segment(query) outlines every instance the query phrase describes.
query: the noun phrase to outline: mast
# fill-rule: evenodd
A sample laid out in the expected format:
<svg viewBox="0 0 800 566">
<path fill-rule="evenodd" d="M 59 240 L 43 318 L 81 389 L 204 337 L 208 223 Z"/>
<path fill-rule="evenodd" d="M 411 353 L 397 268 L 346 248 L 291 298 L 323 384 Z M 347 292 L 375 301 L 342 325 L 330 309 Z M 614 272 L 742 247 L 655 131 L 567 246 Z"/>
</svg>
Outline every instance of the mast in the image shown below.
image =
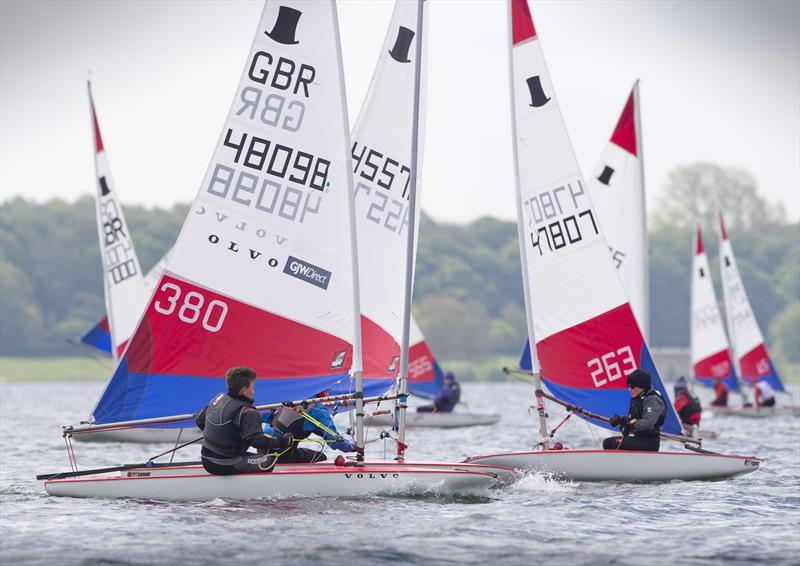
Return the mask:
<svg viewBox="0 0 800 566">
<path fill-rule="evenodd" d="M 97 162 L 97 149 L 100 138 L 101 139 L 99 126 L 93 101 L 91 86 L 91 81 L 87 78 L 87 87 L 90 105 L 90 111 L 93 128 L 93 140 L 92 155 L 94 156 L 95 168 L 95 197 L 96 221 L 100 246 L 101 260 L 103 275 L 104 296 L 111 343 L 111 349 L 112 359 L 115 366 L 118 360 L 118 350 L 117 352 L 115 333 L 116 326 L 113 319 L 113 310 L 111 300 L 111 290 L 105 262 L 103 257 L 104 251 L 102 243 L 103 241 L 103 235 L 101 231 L 99 218 L 101 217 L 100 200 L 97 195 L 98 186 L 98 180 L 101 174 Z"/>
<path fill-rule="evenodd" d="M 640 114 L 639 79 L 634 82 L 633 92 L 634 104 L 634 116 L 636 139 L 636 147 L 638 166 L 638 173 L 641 190 L 641 210 L 642 250 L 644 286 L 644 297 L 642 329 L 645 341 L 649 343 L 650 319 L 649 256 L 649 238 L 647 228 L 647 217 L 645 183 L 643 165 L 643 140 Z"/>
<path fill-rule="evenodd" d="M 398 420 L 397 461 L 403 462 L 406 445 L 405 440 L 406 411 L 407 407 L 409 354 L 410 340 L 411 309 L 413 290 L 416 223 L 416 207 L 418 168 L 418 150 L 421 77 L 421 66 L 422 44 L 424 32 L 423 27 L 423 0 L 417 0 L 417 19 L 416 24 L 417 38 L 415 50 L 414 90 L 412 126 L 411 169 L 408 222 L 407 231 L 403 323 L 400 358 L 400 368 L 397 404 L 399 409 Z"/>
<path fill-rule="evenodd" d="M 527 326 L 530 346 L 531 368 L 536 394 L 537 410 L 539 418 L 539 425 L 540 441 L 545 448 L 547 444 L 547 417 L 544 404 L 544 400 L 541 394 L 542 386 L 535 340 L 532 304 L 528 279 L 528 271 L 526 254 L 523 245 L 526 239 L 523 227 L 524 216 L 523 214 L 517 146 L 516 111 L 515 90 L 514 92 L 513 40 L 511 2 L 506 2 L 507 19 L 508 67 L 512 139 L 512 147 L 516 201 L 518 235 L 523 283 Z"/>
<path fill-rule="evenodd" d="M 354 189 L 353 170 L 349 163 L 346 167 L 348 201 L 348 212 L 350 235 L 351 271 L 353 290 L 353 313 L 354 321 L 353 354 L 351 373 L 354 377 L 356 409 L 356 444 L 357 466 L 364 466 L 364 458 L 365 439 L 364 430 L 364 402 L 362 348 L 360 290 L 357 237 Z M 331 0 L 334 24 L 334 34 L 337 51 L 342 119 L 345 129 L 346 148 L 351 148 L 346 90 L 343 68 L 339 23 L 336 2 Z M 345 158 L 349 160 L 349 154 Z"/>
</svg>

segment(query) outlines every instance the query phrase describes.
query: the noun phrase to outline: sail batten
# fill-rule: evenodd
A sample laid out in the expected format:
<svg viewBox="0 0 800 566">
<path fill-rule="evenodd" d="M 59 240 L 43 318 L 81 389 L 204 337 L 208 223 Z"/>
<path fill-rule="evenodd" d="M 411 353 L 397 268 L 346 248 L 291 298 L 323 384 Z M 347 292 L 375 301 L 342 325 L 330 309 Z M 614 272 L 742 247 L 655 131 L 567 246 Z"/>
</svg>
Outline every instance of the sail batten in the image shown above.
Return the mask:
<svg viewBox="0 0 800 566">
<path fill-rule="evenodd" d="M 526 298 L 542 380 L 562 400 L 579 405 L 591 412 L 609 417 L 626 411 L 629 397 L 625 376 L 638 367 L 650 373 L 654 387 L 666 401 L 667 415 L 663 431 L 679 434 L 682 429 L 662 383 L 616 268 L 612 261 L 588 187 L 580 171 L 547 68 L 539 37 L 535 31 L 526 0 L 512 0 L 511 10 L 514 110 L 516 137 L 514 141 L 519 175 L 518 222 L 522 228 L 520 242 L 522 250 Z M 515 30 L 531 30 L 519 36 Z"/>
</svg>

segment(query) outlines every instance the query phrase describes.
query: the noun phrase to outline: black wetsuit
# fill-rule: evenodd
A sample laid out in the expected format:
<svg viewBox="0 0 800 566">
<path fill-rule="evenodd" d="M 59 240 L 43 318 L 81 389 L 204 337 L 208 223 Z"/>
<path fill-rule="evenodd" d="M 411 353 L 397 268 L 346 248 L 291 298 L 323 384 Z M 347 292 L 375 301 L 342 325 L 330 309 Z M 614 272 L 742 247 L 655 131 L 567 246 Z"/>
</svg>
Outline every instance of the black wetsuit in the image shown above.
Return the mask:
<svg viewBox="0 0 800 566">
<path fill-rule="evenodd" d="M 306 419 L 298 412 L 288 407 L 279 407 L 274 413 L 270 423 L 274 431 L 282 434 L 288 432 L 296 439 L 306 439 L 313 433 L 305 429 L 304 425 Z M 281 462 L 292 463 L 307 463 L 323 461 L 327 460 L 327 456 L 320 450 L 314 450 L 300 447 L 294 442 L 292 447 L 281 456 Z"/>
<path fill-rule="evenodd" d="M 658 451 L 660 447 L 660 429 L 664 422 L 666 415 L 666 405 L 658 392 L 650 387 L 650 389 L 632 398 L 629 407 L 629 420 L 636 420 L 624 433 L 623 437 L 610 437 L 605 439 L 603 443 L 603 449 L 641 450 L 646 451 Z"/>
<path fill-rule="evenodd" d="M 275 456 L 268 451 L 277 450 L 281 444 L 280 439 L 267 438 L 262 431 L 260 413 L 253 408 L 253 401 L 243 396 L 224 393 L 218 395 L 203 409 L 195 415 L 195 421 L 203 433 L 201 456 L 203 467 L 210 473 L 216 475 L 229 475 L 252 472 L 271 472 L 275 462 Z M 260 454 L 251 453 L 246 450 L 251 446 L 259 450 Z"/>
</svg>

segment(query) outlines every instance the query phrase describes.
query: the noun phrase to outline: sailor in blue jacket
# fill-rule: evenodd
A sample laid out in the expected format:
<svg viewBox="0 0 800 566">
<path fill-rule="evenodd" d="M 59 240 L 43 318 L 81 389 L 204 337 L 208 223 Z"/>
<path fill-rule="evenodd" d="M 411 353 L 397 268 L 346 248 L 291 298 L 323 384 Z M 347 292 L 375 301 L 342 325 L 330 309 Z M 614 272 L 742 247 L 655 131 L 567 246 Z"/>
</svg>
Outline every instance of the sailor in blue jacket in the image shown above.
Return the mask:
<svg viewBox="0 0 800 566">
<path fill-rule="evenodd" d="M 344 452 L 354 452 L 355 448 L 353 444 L 344 439 L 338 432 L 334 423 L 331 412 L 324 405 L 314 404 L 305 409 L 301 407 L 281 407 L 273 411 L 264 413 L 262 417 L 263 423 L 262 427 L 264 434 L 274 437 L 280 437 L 287 432 L 292 431 L 294 439 L 300 440 L 305 439 L 314 434 L 323 438 L 332 449 Z M 302 463 L 322 461 L 327 460 L 326 455 L 322 451 L 302 448 L 295 443 L 292 448 L 280 457 L 279 462 L 296 463 Z"/>
<path fill-rule="evenodd" d="M 444 384 L 438 395 L 435 397 L 433 405 L 421 406 L 417 408 L 417 412 L 436 412 L 447 413 L 452 412 L 460 400 L 460 385 L 456 380 L 453 372 L 449 371 L 444 375 Z"/>
</svg>

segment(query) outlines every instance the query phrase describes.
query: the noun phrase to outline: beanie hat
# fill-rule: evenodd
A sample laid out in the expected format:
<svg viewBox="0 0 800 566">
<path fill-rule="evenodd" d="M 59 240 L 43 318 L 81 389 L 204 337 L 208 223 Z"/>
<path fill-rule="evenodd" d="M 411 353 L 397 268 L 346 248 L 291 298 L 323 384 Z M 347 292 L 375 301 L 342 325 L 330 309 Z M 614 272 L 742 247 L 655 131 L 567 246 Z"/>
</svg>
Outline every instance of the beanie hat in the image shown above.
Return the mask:
<svg viewBox="0 0 800 566">
<path fill-rule="evenodd" d="M 638 387 L 646 390 L 651 387 L 651 377 L 645 370 L 637 369 L 627 376 L 627 383 L 629 387 Z"/>
</svg>

